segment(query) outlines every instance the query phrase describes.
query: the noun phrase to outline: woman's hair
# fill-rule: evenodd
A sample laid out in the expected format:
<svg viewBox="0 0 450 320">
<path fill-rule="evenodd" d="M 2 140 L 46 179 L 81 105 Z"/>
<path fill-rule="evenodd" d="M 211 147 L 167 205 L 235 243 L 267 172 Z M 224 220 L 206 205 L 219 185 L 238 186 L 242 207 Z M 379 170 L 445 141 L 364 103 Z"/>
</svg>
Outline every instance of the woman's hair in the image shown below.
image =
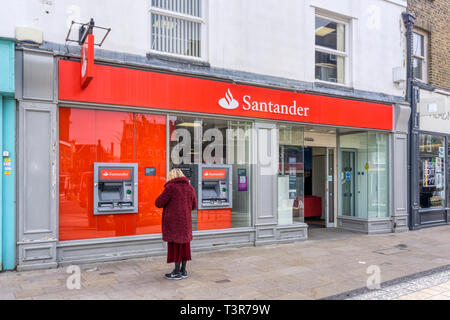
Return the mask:
<svg viewBox="0 0 450 320">
<path fill-rule="evenodd" d="M 176 169 L 172 169 L 169 173 L 167 182 L 168 181 L 169 181 L 173 179 L 181 177 L 185 177 L 185 176 L 182 171 L 178 168 L 174 168 Z"/>
</svg>

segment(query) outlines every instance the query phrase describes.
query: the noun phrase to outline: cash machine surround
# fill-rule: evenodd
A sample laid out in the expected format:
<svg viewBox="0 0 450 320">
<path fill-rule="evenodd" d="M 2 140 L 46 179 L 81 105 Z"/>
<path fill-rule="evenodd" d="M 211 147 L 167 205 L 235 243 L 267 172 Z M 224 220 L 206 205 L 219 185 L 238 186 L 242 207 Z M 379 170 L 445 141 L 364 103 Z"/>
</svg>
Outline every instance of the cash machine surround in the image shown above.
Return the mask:
<svg viewBox="0 0 450 320">
<path fill-rule="evenodd" d="M 232 165 L 211 164 L 187 164 L 178 166 L 190 181 L 196 192 L 198 205 L 198 222 L 197 226 L 198 230 L 223 229 L 231 228 L 231 214 L 233 202 L 232 185 Z"/>
<path fill-rule="evenodd" d="M 94 163 L 94 215 L 112 214 L 138 213 L 138 164 L 134 163 Z"/>
<path fill-rule="evenodd" d="M 216 209 L 232 209 L 232 181 L 231 179 L 232 165 L 209 165 L 203 164 L 199 165 L 198 176 L 199 185 L 198 200 L 198 206 L 200 210 L 205 209 L 205 210 Z"/>
</svg>

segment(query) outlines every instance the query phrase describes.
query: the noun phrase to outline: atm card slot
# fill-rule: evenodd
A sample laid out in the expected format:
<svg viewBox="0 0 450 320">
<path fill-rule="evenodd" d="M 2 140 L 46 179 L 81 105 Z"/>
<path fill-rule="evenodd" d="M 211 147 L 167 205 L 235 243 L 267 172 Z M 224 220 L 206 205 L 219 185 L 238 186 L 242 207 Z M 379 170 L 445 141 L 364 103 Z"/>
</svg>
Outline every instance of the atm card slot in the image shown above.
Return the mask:
<svg viewBox="0 0 450 320">
<path fill-rule="evenodd" d="M 118 205 L 120 207 L 131 207 L 133 206 L 132 202 L 119 202 Z"/>
<path fill-rule="evenodd" d="M 114 204 L 112 203 L 99 203 L 98 206 L 98 211 L 112 211 L 110 210 L 114 209 Z"/>
</svg>

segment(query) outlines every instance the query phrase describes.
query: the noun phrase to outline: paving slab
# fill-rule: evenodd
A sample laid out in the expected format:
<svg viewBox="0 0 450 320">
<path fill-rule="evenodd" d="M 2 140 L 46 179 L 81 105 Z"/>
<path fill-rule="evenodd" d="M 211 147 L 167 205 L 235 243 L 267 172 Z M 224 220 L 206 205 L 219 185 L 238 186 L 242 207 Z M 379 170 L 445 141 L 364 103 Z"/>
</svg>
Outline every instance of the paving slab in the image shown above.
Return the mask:
<svg viewBox="0 0 450 320">
<path fill-rule="evenodd" d="M 193 300 L 212 299 L 225 300 L 230 299 L 263 300 L 286 299 L 415 299 L 439 299 L 450 298 L 450 226 L 444 226 L 396 234 L 367 235 L 335 229 L 310 229 L 308 241 L 262 246 L 225 249 L 192 253 L 193 261 L 188 263 L 189 278 L 177 281 L 164 279 L 163 275 L 173 269 L 173 265 L 166 264 L 163 256 L 81 265 L 81 290 L 69 290 L 65 284 L 69 276 L 65 268 L 45 270 L 0 273 L 0 299 L 35 299 L 44 300 L 73 299 L 188 299 Z M 379 267 L 382 288 L 377 291 L 367 291 L 366 283 L 370 275 L 368 267 Z M 404 279 L 418 274 L 422 276 Z"/>
</svg>

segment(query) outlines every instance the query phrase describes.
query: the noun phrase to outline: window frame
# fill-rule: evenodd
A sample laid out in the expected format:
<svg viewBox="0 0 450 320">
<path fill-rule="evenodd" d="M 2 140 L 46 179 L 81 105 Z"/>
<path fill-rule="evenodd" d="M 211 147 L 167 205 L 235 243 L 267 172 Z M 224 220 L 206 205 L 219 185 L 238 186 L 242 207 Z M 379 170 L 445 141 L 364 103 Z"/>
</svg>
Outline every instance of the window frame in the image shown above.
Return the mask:
<svg viewBox="0 0 450 320">
<path fill-rule="evenodd" d="M 351 53 L 350 40 L 351 36 L 350 27 L 350 21 L 320 12 L 316 12 L 314 15 L 314 65 L 314 82 L 334 85 L 339 86 L 350 87 L 351 79 L 350 69 Z M 316 44 L 315 36 L 316 26 L 315 22 L 316 18 L 320 18 L 336 23 L 344 25 L 344 34 L 345 40 L 344 42 L 345 50 L 343 51 L 333 49 L 322 46 Z M 344 58 L 344 66 L 343 70 L 344 74 L 343 76 L 344 80 L 342 83 L 328 81 L 317 79 L 315 77 L 316 60 L 315 56 L 317 51 L 323 53 L 328 54 L 332 54 Z"/>
<path fill-rule="evenodd" d="M 201 0 L 201 17 L 194 16 L 176 12 L 156 7 L 152 5 L 152 0 L 148 0 L 149 4 L 148 17 L 148 25 L 147 29 L 149 33 L 148 39 L 148 43 L 147 47 L 150 54 L 163 55 L 170 57 L 177 58 L 186 59 L 199 62 L 208 62 L 208 48 L 207 41 L 208 37 L 207 18 L 208 7 L 207 0 Z M 200 57 L 190 56 L 156 50 L 152 49 L 152 14 L 157 14 L 162 15 L 168 17 L 180 19 L 191 22 L 198 23 L 200 24 L 201 39 L 200 40 Z"/>
<path fill-rule="evenodd" d="M 412 56 L 413 62 L 414 64 L 414 59 L 418 59 L 422 60 L 422 71 L 423 79 L 417 78 L 413 75 L 414 80 L 420 81 L 420 82 L 424 83 L 428 83 L 428 34 L 424 31 L 416 29 L 415 28 L 412 32 L 423 37 L 423 56 L 418 56 L 414 54 L 414 42 L 413 40 Z"/>
</svg>

